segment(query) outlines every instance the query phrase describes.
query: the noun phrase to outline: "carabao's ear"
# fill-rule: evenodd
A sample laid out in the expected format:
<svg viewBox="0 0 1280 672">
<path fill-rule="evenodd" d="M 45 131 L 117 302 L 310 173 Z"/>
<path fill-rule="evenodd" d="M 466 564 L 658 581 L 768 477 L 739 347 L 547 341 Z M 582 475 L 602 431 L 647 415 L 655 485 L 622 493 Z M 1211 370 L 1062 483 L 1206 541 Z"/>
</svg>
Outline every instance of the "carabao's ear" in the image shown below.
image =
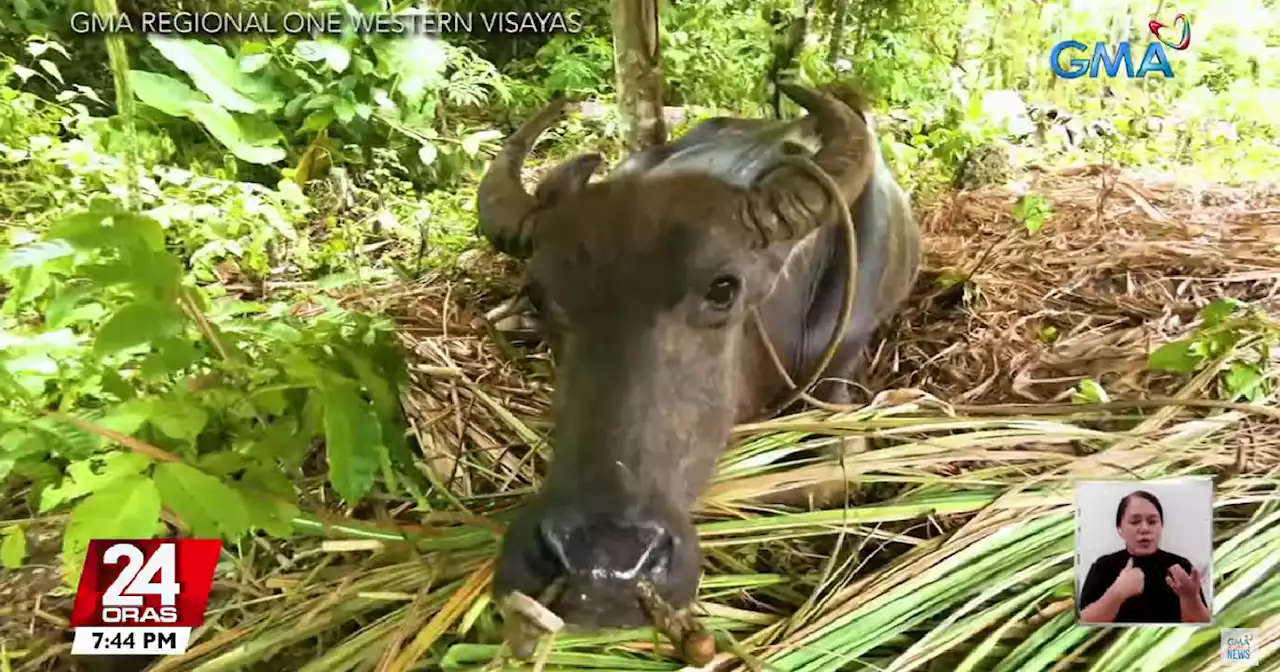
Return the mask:
<svg viewBox="0 0 1280 672">
<path fill-rule="evenodd" d="M 587 153 L 562 162 L 541 179 L 535 191 L 535 196 L 541 208 L 549 208 L 582 189 L 604 159 L 600 153 Z"/>
</svg>

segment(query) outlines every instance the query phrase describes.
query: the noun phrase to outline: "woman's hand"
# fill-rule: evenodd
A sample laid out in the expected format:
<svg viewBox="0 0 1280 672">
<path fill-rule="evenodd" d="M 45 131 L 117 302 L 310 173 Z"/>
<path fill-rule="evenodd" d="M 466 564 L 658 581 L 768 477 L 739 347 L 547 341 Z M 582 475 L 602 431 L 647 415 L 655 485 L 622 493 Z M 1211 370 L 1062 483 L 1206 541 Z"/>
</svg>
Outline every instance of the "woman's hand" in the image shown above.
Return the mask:
<svg viewBox="0 0 1280 672">
<path fill-rule="evenodd" d="M 1166 582 L 1181 599 L 1198 602 L 1203 576 L 1199 569 L 1194 567 L 1189 575 L 1180 565 L 1174 565 L 1168 571 Z"/>
<path fill-rule="evenodd" d="M 1141 594 L 1144 588 L 1145 574 L 1141 569 L 1134 567 L 1132 558 L 1130 558 L 1125 567 L 1119 574 L 1110 588 L 1119 597 L 1126 599 Z"/>
</svg>

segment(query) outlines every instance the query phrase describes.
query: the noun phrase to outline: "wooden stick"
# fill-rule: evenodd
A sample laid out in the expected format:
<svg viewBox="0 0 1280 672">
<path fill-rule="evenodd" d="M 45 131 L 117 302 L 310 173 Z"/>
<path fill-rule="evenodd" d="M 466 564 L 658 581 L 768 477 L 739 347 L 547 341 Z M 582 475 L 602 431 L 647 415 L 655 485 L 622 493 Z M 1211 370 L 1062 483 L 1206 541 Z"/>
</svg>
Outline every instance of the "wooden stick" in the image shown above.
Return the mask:
<svg viewBox="0 0 1280 672">
<path fill-rule="evenodd" d="M 532 658 L 543 634 L 559 632 L 564 626 L 563 620 L 546 606 L 558 596 L 564 585 L 564 579 L 558 579 L 549 586 L 537 600 L 530 597 L 519 591 L 513 591 L 503 598 L 500 610 L 503 616 L 504 637 L 511 647 L 514 656 L 525 661 Z"/>
<path fill-rule="evenodd" d="M 648 582 L 640 582 L 639 587 L 641 602 L 655 623 L 655 627 L 669 639 L 685 662 L 696 667 L 703 667 L 711 662 L 716 653 L 714 637 L 697 620 L 689 610 L 678 610 L 666 602 Z"/>
</svg>

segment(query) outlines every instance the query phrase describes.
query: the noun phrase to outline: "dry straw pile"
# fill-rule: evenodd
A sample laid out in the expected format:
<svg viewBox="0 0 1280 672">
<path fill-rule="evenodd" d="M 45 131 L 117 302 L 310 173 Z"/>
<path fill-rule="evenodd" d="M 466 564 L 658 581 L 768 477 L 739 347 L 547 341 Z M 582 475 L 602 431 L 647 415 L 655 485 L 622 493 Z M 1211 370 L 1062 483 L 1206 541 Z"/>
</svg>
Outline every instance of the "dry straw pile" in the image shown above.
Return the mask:
<svg viewBox="0 0 1280 672">
<path fill-rule="evenodd" d="M 1012 187 L 994 187 L 955 195 L 922 213 L 928 248 L 927 263 L 935 273 L 969 278 L 955 291 L 941 293 L 928 286 L 899 322 L 877 369 L 881 386 L 925 388 L 957 403 L 1062 402 L 1081 378 L 1093 378 L 1119 396 L 1131 398 L 1172 393 L 1179 381 L 1147 372 L 1147 353 L 1162 343 L 1188 336 L 1198 325 L 1199 312 L 1215 297 L 1234 297 L 1273 314 L 1280 305 L 1280 187 L 1264 185 L 1242 188 L 1176 185 L 1170 180 L 1093 166 L 1037 175 Z M 1026 195 L 1047 197 L 1051 210 L 1039 231 L 1031 234 L 1015 214 Z"/>
</svg>

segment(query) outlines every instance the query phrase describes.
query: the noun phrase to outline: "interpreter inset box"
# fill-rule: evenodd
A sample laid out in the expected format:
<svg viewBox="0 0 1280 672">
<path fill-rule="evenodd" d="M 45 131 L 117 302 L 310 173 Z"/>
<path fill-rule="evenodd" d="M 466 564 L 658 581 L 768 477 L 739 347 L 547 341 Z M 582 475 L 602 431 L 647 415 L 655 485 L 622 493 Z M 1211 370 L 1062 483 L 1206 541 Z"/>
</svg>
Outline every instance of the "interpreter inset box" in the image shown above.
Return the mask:
<svg viewBox="0 0 1280 672">
<path fill-rule="evenodd" d="M 1076 602 L 1078 621 L 1084 625 L 1164 626 L 1177 624 L 1206 625 L 1212 622 L 1213 481 L 1208 477 L 1186 477 L 1143 481 L 1080 480 L 1075 483 L 1076 521 Z"/>
</svg>

